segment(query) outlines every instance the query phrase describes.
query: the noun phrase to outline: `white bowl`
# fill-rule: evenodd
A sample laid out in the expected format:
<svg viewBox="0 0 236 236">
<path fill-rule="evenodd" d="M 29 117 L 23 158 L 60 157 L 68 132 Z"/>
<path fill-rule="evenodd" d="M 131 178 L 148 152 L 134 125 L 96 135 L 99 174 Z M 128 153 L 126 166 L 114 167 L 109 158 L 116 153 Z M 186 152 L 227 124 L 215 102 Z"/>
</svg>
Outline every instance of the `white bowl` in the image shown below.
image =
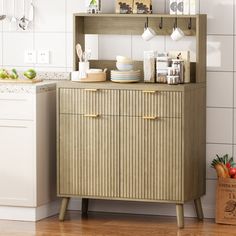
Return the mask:
<svg viewBox="0 0 236 236">
<path fill-rule="evenodd" d="M 133 64 L 126 64 L 119 62 L 117 62 L 116 65 L 117 69 L 121 71 L 129 71 L 133 70 Z"/>
<path fill-rule="evenodd" d="M 116 58 L 117 62 L 127 64 L 132 64 L 133 62 L 133 60 L 129 58 L 122 56 L 117 56 Z"/>
</svg>

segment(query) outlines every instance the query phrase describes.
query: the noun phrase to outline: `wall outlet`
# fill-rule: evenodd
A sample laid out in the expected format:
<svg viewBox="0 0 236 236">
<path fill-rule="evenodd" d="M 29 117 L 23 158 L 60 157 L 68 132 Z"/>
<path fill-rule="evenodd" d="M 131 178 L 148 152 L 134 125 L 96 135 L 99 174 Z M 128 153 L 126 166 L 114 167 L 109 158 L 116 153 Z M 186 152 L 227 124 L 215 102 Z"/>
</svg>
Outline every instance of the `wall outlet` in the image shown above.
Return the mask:
<svg viewBox="0 0 236 236">
<path fill-rule="evenodd" d="M 50 64 L 50 51 L 48 50 L 40 50 L 39 52 L 38 50 L 37 59 L 37 63 L 40 64 Z"/>
<path fill-rule="evenodd" d="M 24 57 L 24 63 L 28 64 L 32 64 L 36 63 L 36 52 L 33 50 L 27 50 L 26 52 L 25 50 Z"/>
</svg>

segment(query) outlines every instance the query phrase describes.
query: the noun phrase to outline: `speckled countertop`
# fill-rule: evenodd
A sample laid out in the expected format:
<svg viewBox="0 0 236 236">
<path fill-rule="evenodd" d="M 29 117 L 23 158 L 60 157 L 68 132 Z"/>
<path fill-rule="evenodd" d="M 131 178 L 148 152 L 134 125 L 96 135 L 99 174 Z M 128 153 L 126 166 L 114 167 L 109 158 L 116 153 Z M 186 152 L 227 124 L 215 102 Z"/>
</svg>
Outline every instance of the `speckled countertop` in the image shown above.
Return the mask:
<svg viewBox="0 0 236 236">
<path fill-rule="evenodd" d="M 57 81 L 47 80 L 45 80 L 45 81 L 37 83 L 30 84 L 18 83 L 0 83 L 0 93 L 31 93 L 31 94 L 55 90 L 56 88 Z"/>
</svg>

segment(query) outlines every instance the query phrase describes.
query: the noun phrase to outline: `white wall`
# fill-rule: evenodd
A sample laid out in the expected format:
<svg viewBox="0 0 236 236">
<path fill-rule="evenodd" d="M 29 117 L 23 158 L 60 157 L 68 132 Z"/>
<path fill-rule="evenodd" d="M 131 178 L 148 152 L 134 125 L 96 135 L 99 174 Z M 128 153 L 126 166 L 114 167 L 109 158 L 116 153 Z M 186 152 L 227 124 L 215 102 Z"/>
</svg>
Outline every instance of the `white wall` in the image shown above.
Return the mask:
<svg viewBox="0 0 236 236">
<path fill-rule="evenodd" d="M 215 192 L 216 176 L 214 170 L 209 167 L 210 162 L 216 153 L 222 154 L 227 153 L 236 155 L 236 85 L 235 78 L 236 64 L 235 60 L 236 50 L 235 44 L 236 22 L 235 12 L 236 4 L 235 0 L 200 0 L 200 12 L 208 14 L 208 40 L 207 95 L 207 194 L 203 199 L 203 204 L 206 216 L 210 217 L 214 216 Z M 28 66 L 23 61 L 24 51 L 28 49 L 33 49 L 37 50 L 46 49 L 50 49 L 51 53 L 51 64 L 44 66 L 35 64 L 30 66 L 42 71 L 65 72 L 71 71 L 72 61 L 72 12 L 84 11 L 84 0 L 35 0 L 36 12 L 34 25 L 26 32 L 9 30 L 9 22 L 0 23 L 0 65 L 7 67 L 16 67 L 22 69 Z M 98 57 L 105 59 L 112 59 L 118 54 L 123 54 L 131 57 L 135 59 L 141 59 L 143 50 L 150 48 L 159 50 L 182 49 L 188 49 L 192 51 L 192 57 L 194 60 L 195 42 L 193 37 L 187 38 L 177 43 L 173 43 L 169 37 L 157 37 L 149 43 L 144 43 L 139 36 L 109 36 L 103 35 L 98 38 Z M 105 209 L 105 210 L 156 214 L 174 214 L 175 208 L 171 206 L 152 204 L 137 204 L 110 202 L 97 204 L 93 201 L 92 209 L 97 210 Z M 165 0 L 153 0 L 154 12 L 158 12 L 162 13 L 166 12 L 166 5 Z M 103 12 L 110 12 L 114 11 L 114 0 L 103 0 Z M 12 14 L 11 8 L 13 0 L 5 0 L 5 10 L 7 14 Z M 17 4 L 17 16 L 22 16 L 22 1 L 16 0 Z M 190 204 L 186 208 L 186 215 L 194 215 Z M 71 207 L 74 208 L 79 205 L 72 203 Z"/>
</svg>

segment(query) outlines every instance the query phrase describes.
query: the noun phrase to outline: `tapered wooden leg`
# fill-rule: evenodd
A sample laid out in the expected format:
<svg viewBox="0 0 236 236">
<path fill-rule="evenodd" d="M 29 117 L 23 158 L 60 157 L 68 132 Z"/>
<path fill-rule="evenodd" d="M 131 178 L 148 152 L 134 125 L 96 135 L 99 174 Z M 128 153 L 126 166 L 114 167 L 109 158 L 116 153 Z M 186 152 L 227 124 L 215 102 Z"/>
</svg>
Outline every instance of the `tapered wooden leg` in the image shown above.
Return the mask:
<svg viewBox="0 0 236 236">
<path fill-rule="evenodd" d="M 177 220 L 177 224 L 179 228 L 184 228 L 184 205 L 182 204 L 176 204 L 176 210 Z"/>
<path fill-rule="evenodd" d="M 68 206 L 69 200 L 71 198 L 63 198 L 61 204 L 60 212 L 59 215 L 59 219 L 60 221 L 64 221 L 66 211 Z"/>
<path fill-rule="evenodd" d="M 83 198 L 82 201 L 82 214 L 83 216 L 87 216 L 88 210 L 89 199 L 87 199 Z"/>
<path fill-rule="evenodd" d="M 197 199 L 194 200 L 194 201 L 197 217 L 198 219 L 202 221 L 204 218 L 204 216 L 202 208 L 201 199 L 199 198 Z"/>
</svg>

